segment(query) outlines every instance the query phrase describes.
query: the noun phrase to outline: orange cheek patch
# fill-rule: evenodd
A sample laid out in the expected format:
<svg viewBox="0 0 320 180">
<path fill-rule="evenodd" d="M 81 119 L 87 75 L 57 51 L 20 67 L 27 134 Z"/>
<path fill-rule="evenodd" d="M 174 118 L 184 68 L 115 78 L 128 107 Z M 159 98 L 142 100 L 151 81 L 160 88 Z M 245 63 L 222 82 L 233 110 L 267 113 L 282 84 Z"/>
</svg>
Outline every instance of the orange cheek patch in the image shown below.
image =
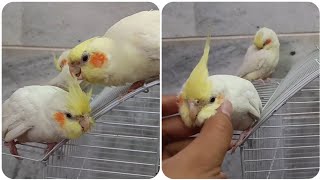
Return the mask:
<svg viewBox="0 0 320 180">
<path fill-rule="evenodd" d="M 265 45 L 270 44 L 271 43 L 271 39 L 267 39 L 264 44 Z"/>
<path fill-rule="evenodd" d="M 56 112 L 54 115 L 54 119 L 62 126 L 64 125 L 65 120 L 64 113 L 60 112 Z"/>
<path fill-rule="evenodd" d="M 91 55 L 90 60 L 90 65 L 91 63 L 94 67 L 99 68 L 103 66 L 104 64 L 105 63 L 106 63 L 108 59 L 107 58 L 105 55 L 105 54 L 97 52 L 95 52 Z"/>
<path fill-rule="evenodd" d="M 67 64 L 67 60 L 65 59 L 63 59 L 60 64 L 61 69 L 63 67 L 65 67 L 63 66 Z"/>
<path fill-rule="evenodd" d="M 183 103 L 183 99 L 181 95 L 180 94 L 177 98 L 177 103 L 180 107 Z"/>
</svg>

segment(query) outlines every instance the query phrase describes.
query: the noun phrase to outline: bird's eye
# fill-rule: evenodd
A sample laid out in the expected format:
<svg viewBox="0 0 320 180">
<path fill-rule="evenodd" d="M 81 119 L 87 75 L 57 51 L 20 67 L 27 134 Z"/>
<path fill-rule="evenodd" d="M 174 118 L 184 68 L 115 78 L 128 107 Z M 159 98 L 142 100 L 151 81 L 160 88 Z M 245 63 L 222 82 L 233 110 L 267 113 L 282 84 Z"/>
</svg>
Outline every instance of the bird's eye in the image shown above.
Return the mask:
<svg viewBox="0 0 320 180">
<path fill-rule="evenodd" d="M 89 57 L 88 53 L 85 52 L 82 56 L 82 60 L 83 62 L 87 62 L 89 58 Z"/>
<path fill-rule="evenodd" d="M 67 118 L 72 118 L 72 115 L 69 113 L 67 113 L 65 114 Z"/>
<path fill-rule="evenodd" d="M 215 101 L 215 97 L 212 97 L 210 100 L 211 104 L 212 103 Z"/>
</svg>

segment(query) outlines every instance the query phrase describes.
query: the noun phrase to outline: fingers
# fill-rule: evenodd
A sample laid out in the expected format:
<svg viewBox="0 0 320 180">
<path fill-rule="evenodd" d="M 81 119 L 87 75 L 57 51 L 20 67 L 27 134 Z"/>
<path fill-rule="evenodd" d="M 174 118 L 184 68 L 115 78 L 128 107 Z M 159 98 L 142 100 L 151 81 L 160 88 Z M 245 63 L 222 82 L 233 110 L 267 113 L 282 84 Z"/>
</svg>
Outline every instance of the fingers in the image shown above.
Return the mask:
<svg viewBox="0 0 320 180">
<path fill-rule="evenodd" d="M 190 138 L 183 140 L 171 143 L 165 146 L 164 145 L 163 151 L 162 149 L 163 154 L 162 158 L 163 160 L 173 156 L 189 145 L 194 139 L 194 137 L 190 137 Z"/>
<path fill-rule="evenodd" d="M 167 144 L 170 142 L 176 141 L 182 139 L 184 139 L 188 137 L 198 133 L 201 130 L 198 128 L 189 128 L 186 126 L 185 125 L 181 119 L 180 116 L 175 116 L 165 119 L 162 120 L 162 139 L 163 145 Z"/>
<path fill-rule="evenodd" d="M 230 102 L 226 101 L 223 104 L 216 114 L 211 118 L 205 121 L 204 125 L 200 132 L 198 136 L 189 146 L 185 148 L 179 153 L 175 156 L 180 156 L 187 157 L 189 162 L 190 161 L 194 163 L 199 163 L 199 166 L 210 167 L 220 167 L 223 161 L 225 155 L 229 147 L 233 133 L 233 129 L 230 118 L 230 115 L 232 111 L 232 106 Z"/>
<path fill-rule="evenodd" d="M 167 95 L 169 96 L 162 96 L 162 115 L 163 117 L 166 116 L 178 113 L 177 97 L 175 96 L 169 95 L 171 96 Z"/>
</svg>

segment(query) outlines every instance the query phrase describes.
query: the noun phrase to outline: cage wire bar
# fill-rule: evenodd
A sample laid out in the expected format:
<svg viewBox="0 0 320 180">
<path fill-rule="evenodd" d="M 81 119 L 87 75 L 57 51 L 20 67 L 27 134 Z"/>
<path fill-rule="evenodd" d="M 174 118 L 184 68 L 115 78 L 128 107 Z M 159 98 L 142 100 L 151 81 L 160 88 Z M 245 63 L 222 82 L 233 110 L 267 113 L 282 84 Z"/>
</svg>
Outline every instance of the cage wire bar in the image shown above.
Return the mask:
<svg viewBox="0 0 320 180">
<path fill-rule="evenodd" d="M 255 131 L 240 148 L 242 175 L 243 178 L 262 178 L 266 179 L 279 178 L 311 178 L 317 175 L 319 171 L 319 136 L 320 138 L 319 129 L 320 125 L 319 118 L 319 70 L 317 70 L 317 78 L 311 81 L 287 100 L 283 106 L 273 113 L 271 117 Z M 254 84 L 262 101 L 264 107 L 276 90 L 278 86 L 282 81 L 281 79 L 273 79 L 264 85 L 256 82 Z M 319 49 L 310 54 L 312 58 L 319 63 Z"/>
<path fill-rule="evenodd" d="M 160 126 L 160 116 L 159 112 L 160 108 L 160 95 L 159 80 L 147 84 L 133 92 L 118 98 L 128 87 L 122 88 L 122 91 L 118 90 L 112 96 L 108 97 L 110 102 L 106 107 L 98 107 L 100 113 L 95 113 L 96 124 L 92 131 L 84 135 L 80 139 L 74 140 L 65 140 L 56 145 L 52 151 L 44 155 L 46 145 L 41 143 L 34 143 L 18 144 L 17 147 L 21 158 L 23 159 L 22 164 L 27 165 L 31 164 L 24 161 L 31 161 L 35 168 L 40 170 L 42 175 L 38 178 L 123 178 L 152 178 L 158 173 L 160 160 L 159 148 Z M 12 161 L 18 161 L 8 152 L 7 148 L 4 148 L 2 154 L 8 162 L 2 166 L 9 166 Z M 102 88 L 94 89 L 93 99 L 97 98 Z"/>
</svg>

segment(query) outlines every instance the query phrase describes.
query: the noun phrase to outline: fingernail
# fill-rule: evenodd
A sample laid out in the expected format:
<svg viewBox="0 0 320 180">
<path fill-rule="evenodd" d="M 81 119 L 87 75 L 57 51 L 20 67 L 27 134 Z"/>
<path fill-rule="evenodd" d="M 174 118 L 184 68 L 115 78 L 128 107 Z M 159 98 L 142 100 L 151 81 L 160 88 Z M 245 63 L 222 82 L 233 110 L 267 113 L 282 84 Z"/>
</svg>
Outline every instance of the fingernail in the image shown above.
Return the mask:
<svg viewBox="0 0 320 180">
<path fill-rule="evenodd" d="M 227 100 L 225 100 L 221 106 L 220 108 L 222 113 L 223 113 L 229 117 L 230 119 L 231 117 L 231 115 L 233 110 L 231 102 Z"/>
</svg>

